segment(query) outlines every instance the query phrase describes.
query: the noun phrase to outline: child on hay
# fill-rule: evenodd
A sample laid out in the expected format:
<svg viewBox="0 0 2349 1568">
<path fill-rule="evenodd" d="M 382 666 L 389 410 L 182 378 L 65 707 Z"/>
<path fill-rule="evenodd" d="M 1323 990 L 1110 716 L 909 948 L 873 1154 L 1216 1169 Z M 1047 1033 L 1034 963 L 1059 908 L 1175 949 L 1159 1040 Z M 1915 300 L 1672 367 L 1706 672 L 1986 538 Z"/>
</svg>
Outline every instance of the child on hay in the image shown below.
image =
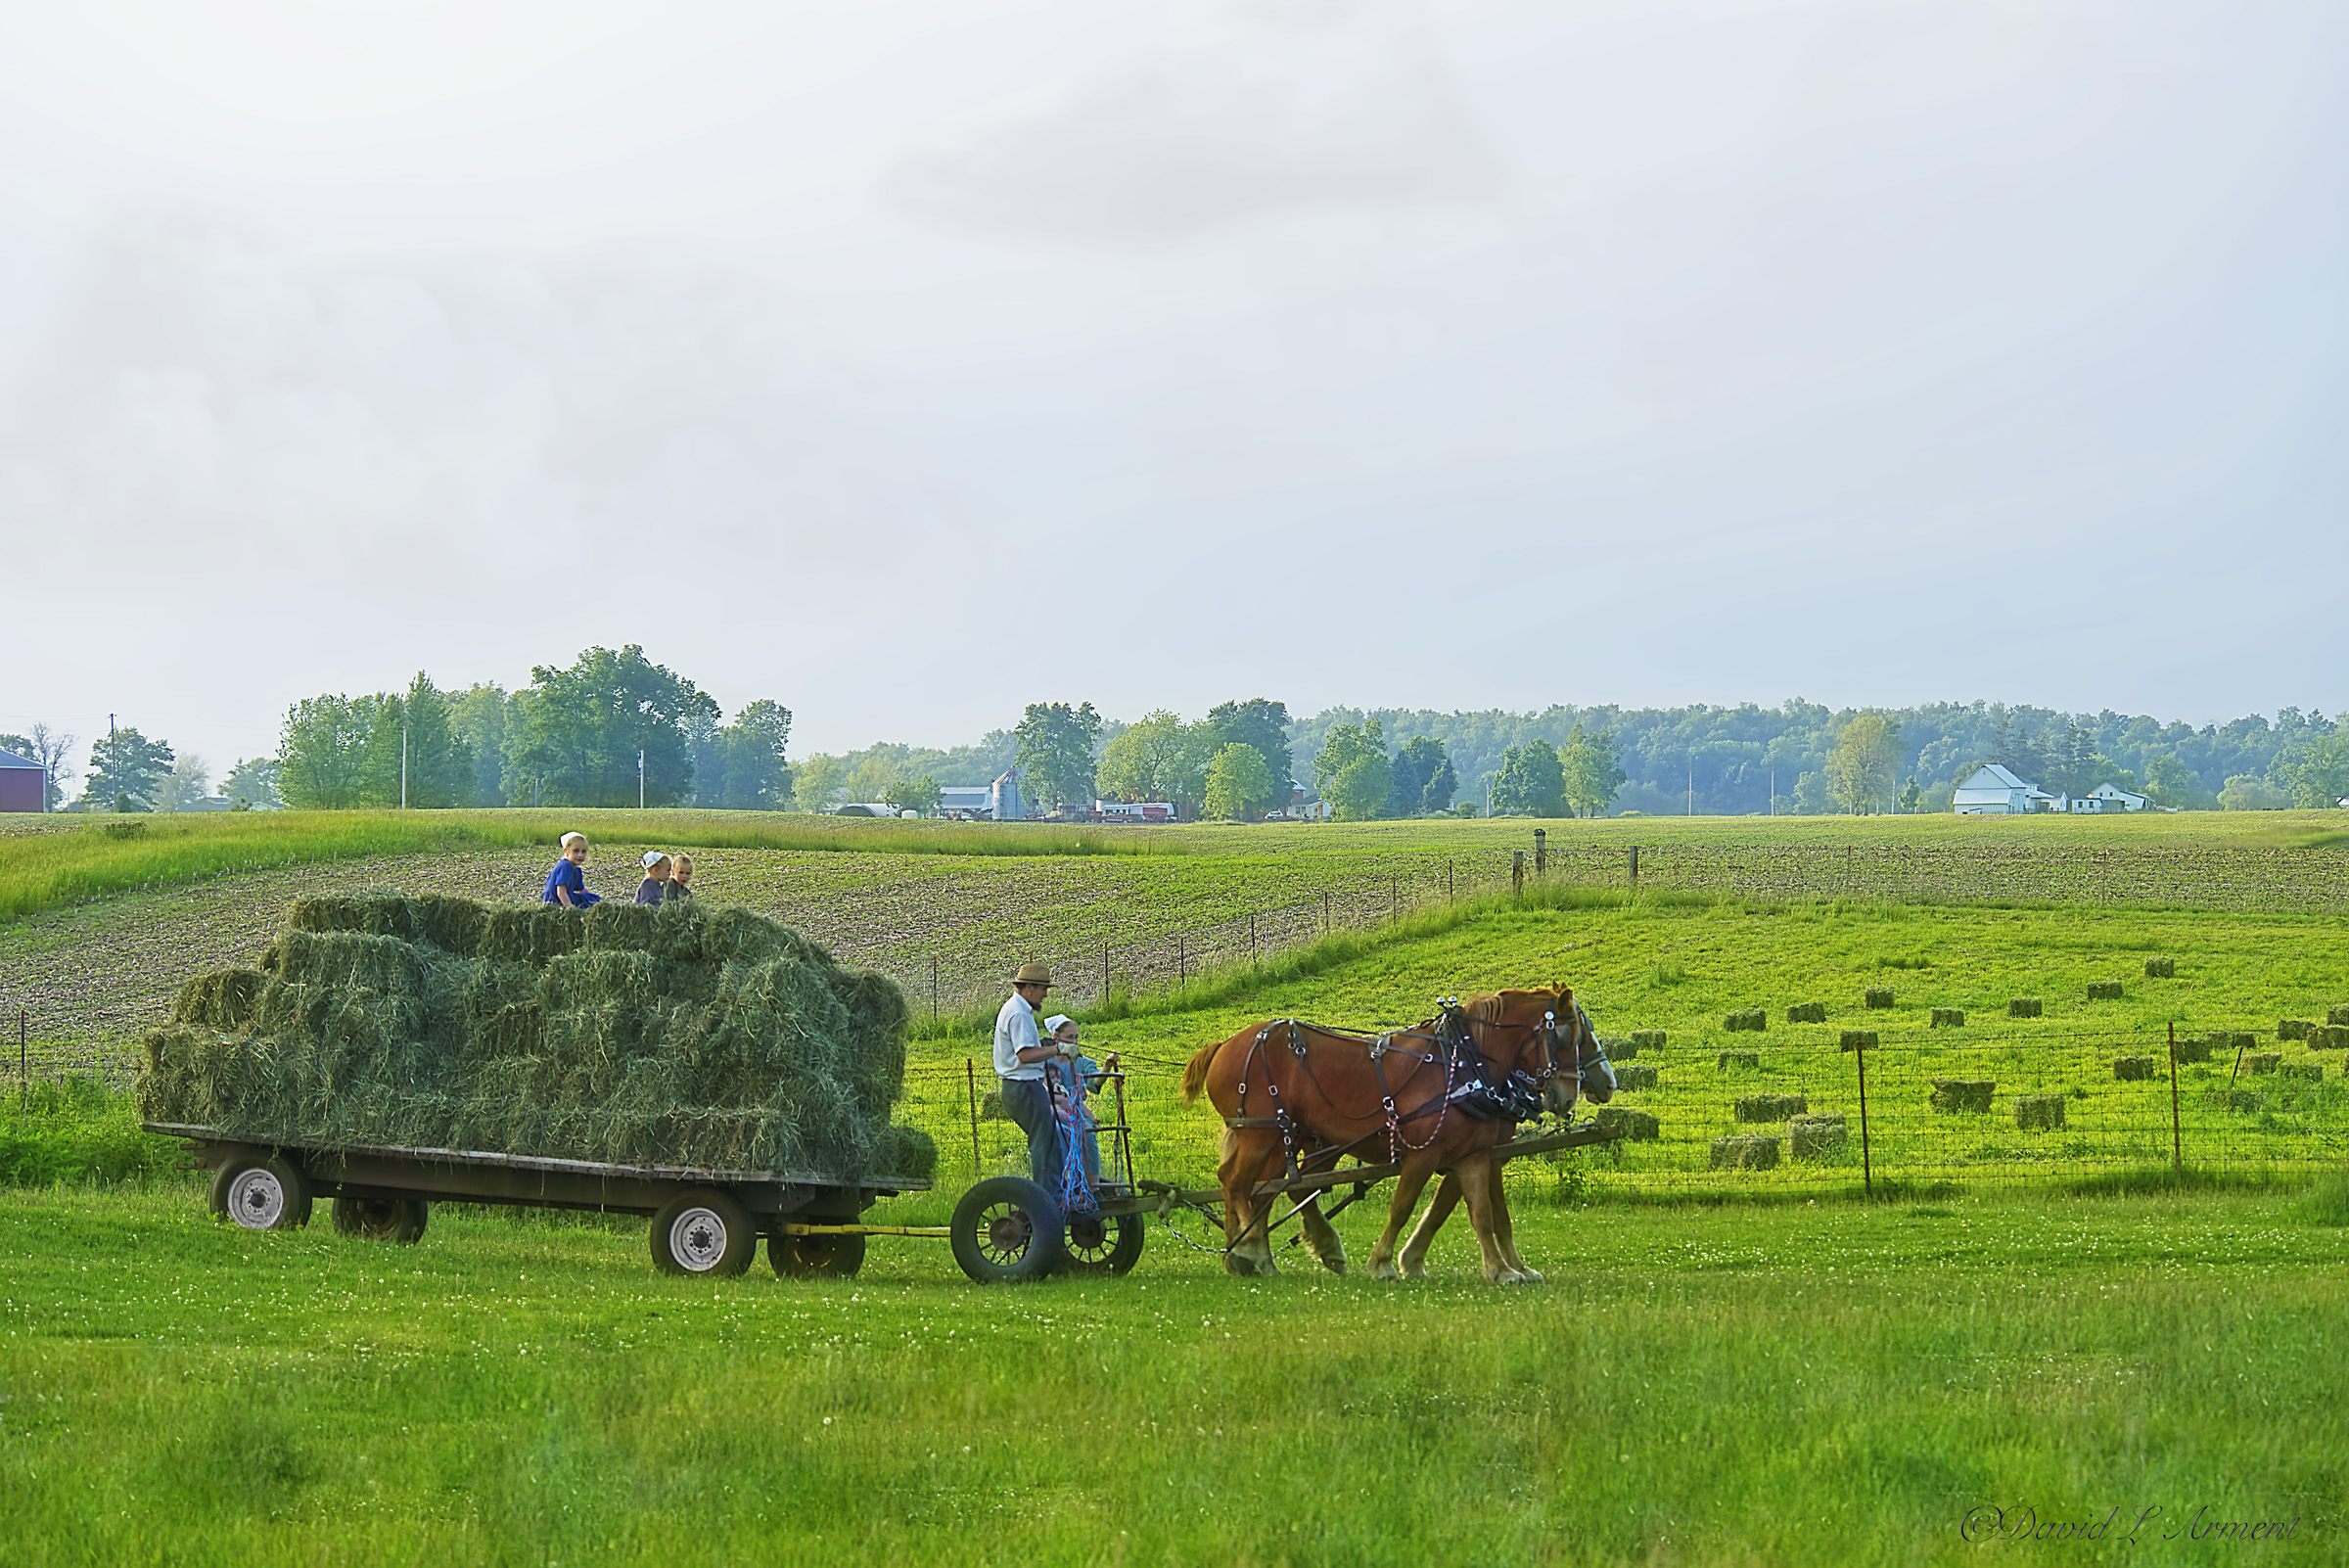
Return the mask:
<svg viewBox="0 0 2349 1568">
<path fill-rule="evenodd" d="M 692 859 L 689 854 L 678 853 L 672 856 L 669 881 L 664 896 L 664 901 L 673 901 L 691 896 L 690 881 L 693 869 Z"/>
<path fill-rule="evenodd" d="M 632 901 L 638 904 L 658 905 L 662 903 L 671 875 L 669 856 L 662 852 L 648 851 L 641 858 L 645 874 Z"/>
<path fill-rule="evenodd" d="M 586 890 L 582 869 L 588 855 L 588 840 L 578 832 L 566 832 L 559 840 L 562 855 L 550 872 L 542 896 L 542 902 L 558 904 L 568 907 L 583 908 L 600 901 L 600 898 Z"/>
</svg>

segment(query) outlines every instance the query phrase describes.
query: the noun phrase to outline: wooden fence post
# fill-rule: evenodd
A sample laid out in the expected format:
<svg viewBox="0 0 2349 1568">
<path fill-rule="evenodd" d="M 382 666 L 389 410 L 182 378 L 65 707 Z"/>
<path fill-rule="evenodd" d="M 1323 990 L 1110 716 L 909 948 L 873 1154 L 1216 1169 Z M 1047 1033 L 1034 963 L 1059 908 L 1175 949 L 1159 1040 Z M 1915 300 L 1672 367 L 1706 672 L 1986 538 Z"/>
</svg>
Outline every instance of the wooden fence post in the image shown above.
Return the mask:
<svg viewBox="0 0 2349 1568">
<path fill-rule="evenodd" d="M 970 1059 L 966 1058 L 966 1085 L 968 1092 L 971 1132 L 973 1143 L 973 1179 L 977 1180 L 981 1173 L 981 1160 L 979 1123 L 979 1111 L 975 1084 L 975 1067 Z"/>
<path fill-rule="evenodd" d="M 1512 854 L 1512 892 L 1515 897 L 1522 897 L 1525 868 L 1525 856 L 1523 851 L 1514 851 Z"/>
<path fill-rule="evenodd" d="M 1865 1044 L 1864 1038 L 1854 1046 L 1858 1060 L 1859 1097 L 1864 1166 L 1864 1187 L 1866 1195 L 1872 1200 L 1872 1167 L 1870 1153 L 1865 1085 Z"/>
<path fill-rule="evenodd" d="M 2173 1106 L 2174 1173 L 2183 1176 L 2182 1144 L 2182 1125 L 2180 1108 L 2176 1032 L 2175 1021 L 2168 1025 L 2169 1060 Z"/>
<path fill-rule="evenodd" d="M 1535 870 L 1538 878 L 1546 874 L 1546 837 L 1544 829 L 1537 828 L 1534 832 L 1535 855 Z"/>
</svg>

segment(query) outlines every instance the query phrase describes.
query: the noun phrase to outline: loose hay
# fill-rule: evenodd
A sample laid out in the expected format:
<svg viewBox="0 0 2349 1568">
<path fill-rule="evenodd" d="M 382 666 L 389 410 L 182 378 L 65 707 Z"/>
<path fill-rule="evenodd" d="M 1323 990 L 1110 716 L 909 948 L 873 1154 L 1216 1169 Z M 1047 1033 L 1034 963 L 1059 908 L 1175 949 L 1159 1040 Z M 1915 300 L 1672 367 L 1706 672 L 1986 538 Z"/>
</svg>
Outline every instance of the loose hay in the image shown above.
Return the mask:
<svg viewBox="0 0 2349 1568">
<path fill-rule="evenodd" d="M 1618 1091 L 1628 1091 L 1654 1088 L 1659 1081 L 1659 1070 L 1656 1065 L 1642 1063 L 1615 1064 L 1614 1071 Z"/>
<path fill-rule="evenodd" d="M 1767 1019 L 1765 1009 L 1754 1008 L 1733 1011 L 1725 1016 L 1723 1028 L 1731 1032 L 1745 1031 L 1752 1032 L 1766 1031 Z"/>
<path fill-rule="evenodd" d="M 1878 1048 L 1877 1031 L 1845 1030 L 1840 1033 L 1839 1051 L 1849 1052 Z"/>
<path fill-rule="evenodd" d="M 1964 1010 L 1957 1008 L 1938 1007 L 1931 1009 L 1929 1028 L 1960 1028 L 1965 1026 L 1966 1016 Z"/>
<path fill-rule="evenodd" d="M 1993 1081 L 1969 1081 L 1934 1079 L 1929 1102 L 1934 1109 L 1945 1112 L 1989 1112 L 1997 1084 Z"/>
<path fill-rule="evenodd" d="M 2145 978 L 2162 979 L 2175 978 L 2175 959 L 2170 957 L 2146 958 L 2143 966 Z"/>
<path fill-rule="evenodd" d="M 1868 988 L 1864 991 L 1864 1006 L 1868 1009 L 1889 1009 L 1895 1005 L 1895 993 L 1891 988 Z"/>
<path fill-rule="evenodd" d="M 1824 1002 L 1814 1001 L 1790 1006 L 1786 1011 L 1786 1020 L 1790 1023 L 1824 1023 L 1826 1015 Z"/>
<path fill-rule="evenodd" d="M 2042 1000 L 2038 998 L 2012 998 L 2008 1004 L 2008 1016 L 2016 1018 L 2038 1018 L 2043 1016 Z"/>
<path fill-rule="evenodd" d="M 1734 1102 L 1734 1120 L 1746 1123 L 1767 1123 L 1783 1121 L 1808 1112 L 1807 1098 L 1802 1095 L 1766 1093 L 1738 1097 Z"/>
<path fill-rule="evenodd" d="M 1609 1106 L 1598 1109 L 1593 1118 L 1595 1125 L 1612 1137 L 1630 1141 L 1654 1141 L 1660 1137 L 1660 1125 L 1656 1115 L 1624 1107 Z"/>
<path fill-rule="evenodd" d="M 1714 1170 L 1760 1170 L 1777 1167 L 1780 1159 L 1781 1140 L 1778 1136 L 1751 1134 L 1726 1136 L 1712 1140 L 1710 1162 Z"/>
<path fill-rule="evenodd" d="M 2091 982 L 2087 989 L 2088 999 L 2092 1001 L 2104 1000 L 2122 1000 L 2124 995 L 2123 982 Z"/>
<path fill-rule="evenodd" d="M 1842 1152 L 1848 1145 L 1848 1130 L 1845 1117 L 1840 1113 L 1795 1115 L 1788 1122 L 1788 1152 L 1793 1159 L 1813 1159 L 1829 1158 Z"/>
<path fill-rule="evenodd" d="M 2056 1130 L 2065 1128 L 2065 1094 L 2017 1095 L 2013 1102 L 2014 1123 L 2019 1130 Z"/>
<path fill-rule="evenodd" d="M 2112 1064 L 2116 1081 L 2138 1081 L 2154 1079 L 2159 1063 L 2159 1058 L 2148 1055 L 2133 1055 L 2116 1058 Z"/>
<path fill-rule="evenodd" d="M 887 978 L 845 969 L 801 935 L 750 910 L 701 905 L 494 906 L 461 899 L 372 894 L 300 899 L 257 970 L 231 970 L 190 982 L 165 1027 L 149 1035 L 137 1097 L 146 1120 L 207 1126 L 239 1137 L 321 1146 L 450 1147 L 625 1164 L 809 1172 L 852 1179 L 872 1175 L 929 1176 L 937 1152 L 926 1133 L 887 1123 L 903 1081 L 905 1000 Z"/>
</svg>

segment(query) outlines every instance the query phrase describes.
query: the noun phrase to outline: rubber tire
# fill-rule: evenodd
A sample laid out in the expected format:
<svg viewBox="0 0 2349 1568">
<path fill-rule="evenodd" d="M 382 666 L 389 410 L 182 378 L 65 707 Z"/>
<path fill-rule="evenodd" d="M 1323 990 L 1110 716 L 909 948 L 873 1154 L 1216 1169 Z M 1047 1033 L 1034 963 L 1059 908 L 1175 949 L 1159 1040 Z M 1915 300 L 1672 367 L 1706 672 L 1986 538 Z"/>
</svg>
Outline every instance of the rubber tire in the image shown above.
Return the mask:
<svg viewBox="0 0 2349 1568">
<path fill-rule="evenodd" d="M 210 1192 L 209 1205 L 214 1218 L 250 1229 L 297 1229 L 306 1225 L 312 1214 L 312 1194 L 306 1176 L 290 1160 L 256 1148 L 230 1158 L 217 1169 Z M 247 1225 L 231 1212 L 231 1192 L 240 1177 L 251 1172 L 264 1172 L 277 1181 L 282 1197 L 282 1207 L 275 1222 L 268 1225 Z"/>
<path fill-rule="evenodd" d="M 1064 1231 L 1064 1258 L 1061 1270 L 1072 1275 L 1122 1275 L 1129 1271 L 1142 1254 L 1144 1242 L 1144 1221 L 1141 1215 L 1121 1215 L 1106 1219 L 1089 1215 L 1070 1216 Z M 1086 1228 L 1088 1222 L 1103 1227 L 1103 1245 L 1080 1251 L 1079 1234 Z"/>
<path fill-rule="evenodd" d="M 704 1188 L 682 1191 L 660 1210 L 651 1225 L 650 1244 L 655 1268 L 664 1273 L 693 1277 L 736 1276 L 746 1271 L 755 1257 L 760 1234 L 749 1213 L 737 1199 L 719 1189 Z M 694 1210 L 704 1211 L 718 1229 L 716 1248 L 682 1254 L 675 1250 L 678 1222 Z"/>
<path fill-rule="evenodd" d="M 860 1234 L 792 1235 L 777 1231 L 768 1237 L 768 1254 L 771 1267 L 778 1277 L 793 1278 L 852 1277 L 857 1273 L 865 1258 L 867 1237 Z"/>
<path fill-rule="evenodd" d="M 957 1203 L 950 1225 L 950 1245 L 956 1263 L 971 1280 L 981 1283 L 1008 1283 L 1042 1279 L 1060 1266 L 1064 1253 L 1065 1222 L 1056 1200 L 1028 1178 L 1007 1176 L 989 1178 L 973 1185 Z M 1025 1222 L 1026 1234 L 1012 1247 L 998 1247 L 990 1234 L 993 1217 Z M 1008 1212 L 990 1217 L 993 1210 Z"/>
<path fill-rule="evenodd" d="M 340 1236 L 410 1246 L 422 1238 L 428 1225 L 429 1206 L 425 1199 L 364 1199 L 338 1197 L 331 1202 L 332 1225 Z"/>
</svg>

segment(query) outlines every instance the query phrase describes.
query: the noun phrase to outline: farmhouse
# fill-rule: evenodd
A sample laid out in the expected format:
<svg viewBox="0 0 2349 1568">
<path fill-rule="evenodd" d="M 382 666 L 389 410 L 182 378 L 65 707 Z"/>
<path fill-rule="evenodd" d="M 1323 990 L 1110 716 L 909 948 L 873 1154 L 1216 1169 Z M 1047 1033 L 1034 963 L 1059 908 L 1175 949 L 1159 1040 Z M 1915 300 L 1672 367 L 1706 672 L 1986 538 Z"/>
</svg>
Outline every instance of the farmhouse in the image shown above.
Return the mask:
<svg viewBox="0 0 2349 1568">
<path fill-rule="evenodd" d="M 0 812 L 39 812 L 45 809 L 45 771 L 39 762 L 0 749 Z"/>
<path fill-rule="evenodd" d="M 944 817 L 958 820 L 986 818 L 992 815 L 994 807 L 994 790 L 990 786 L 941 786 L 939 811 Z"/>
<path fill-rule="evenodd" d="M 2121 789 L 2113 783 L 2107 782 L 2097 786 L 2087 794 L 2070 802 L 2070 810 L 2076 814 L 2096 814 L 2126 811 L 2142 811 L 2151 805 L 2148 797 Z"/>
<path fill-rule="evenodd" d="M 2015 814 L 2063 809 L 2070 804 L 2065 799 L 2052 795 L 2022 779 L 2002 764 L 1987 763 L 1959 784 L 1955 793 L 1953 807 L 1955 814 Z"/>
</svg>

